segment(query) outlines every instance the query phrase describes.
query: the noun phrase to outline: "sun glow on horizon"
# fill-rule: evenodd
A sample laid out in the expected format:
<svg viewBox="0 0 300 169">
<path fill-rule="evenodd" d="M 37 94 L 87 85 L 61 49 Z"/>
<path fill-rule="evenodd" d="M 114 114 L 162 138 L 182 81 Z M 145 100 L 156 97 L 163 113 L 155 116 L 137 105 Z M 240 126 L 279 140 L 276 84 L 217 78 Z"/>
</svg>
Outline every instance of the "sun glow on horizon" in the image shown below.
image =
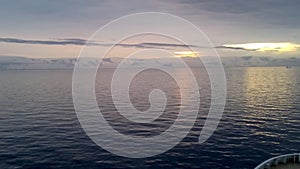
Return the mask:
<svg viewBox="0 0 300 169">
<path fill-rule="evenodd" d="M 197 57 L 198 55 L 198 53 L 197 52 L 189 51 L 176 51 L 178 52 L 174 52 L 176 58 L 177 57 Z"/>
<path fill-rule="evenodd" d="M 245 50 L 254 51 L 267 52 L 265 51 L 278 52 L 290 52 L 298 50 L 300 48 L 300 44 L 285 42 L 281 43 L 253 43 L 235 44 L 231 44 L 223 45 L 224 47 L 233 48 L 240 48 Z"/>
</svg>

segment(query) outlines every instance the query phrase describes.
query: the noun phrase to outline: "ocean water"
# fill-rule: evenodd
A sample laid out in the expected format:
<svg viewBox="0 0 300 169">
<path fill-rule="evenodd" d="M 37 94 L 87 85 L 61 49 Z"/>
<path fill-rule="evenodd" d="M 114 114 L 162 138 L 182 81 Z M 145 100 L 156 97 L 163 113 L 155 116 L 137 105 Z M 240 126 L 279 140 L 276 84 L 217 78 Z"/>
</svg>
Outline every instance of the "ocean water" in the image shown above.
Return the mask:
<svg viewBox="0 0 300 169">
<path fill-rule="evenodd" d="M 153 157 L 138 159 L 127 158 L 114 155 L 98 146 L 89 138 L 81 127 L 74 109 L 72 97 L 72 70 L 10 70 L 0 71 L 0 168 L 116 168 L 222 168 L 251 169 L 263 161 L 273 156 L 290 153 L 300 152 L 300 68 L 270 67 L 245 67 L 241 68 L 225 68 L 227 83 L 227 97 L 225 110 L 221 121 L 213 136 L 203 144 L 198 144 L 198 138 L 210 105 L 210 85 L 208 77 L 204 70 L 193 70 L 200 87 L 200 106 L 198 119 L 188 135 L 174 148 L 164 153 Z M 130 87 L 130 100 L 138 110 L 145 111 L 150 107 L 148 96 L 151 90 L 158 88 L 164 91 L 168 101 L 164 114 L 152 124 L 146 125 L 132 123 L 119 115 L 115 108 L 110 95 L 110 80 L 114 69 L 104 69 L 98 73 L 95 90 L 99 107 L 110 124 L 121 133 L 138 137 L 151 137 L 164 131 L 172 125 L 180 106 L 180 90 L 185 94 L 190 94 L 190 89 L 180 89 L 174 80 L 166 74 L 157 70 L 151 70 L 143 72 L 134 79 Z M 186 69 L 177 69 L 177 75 L 184 78 Z"/>
</svg>

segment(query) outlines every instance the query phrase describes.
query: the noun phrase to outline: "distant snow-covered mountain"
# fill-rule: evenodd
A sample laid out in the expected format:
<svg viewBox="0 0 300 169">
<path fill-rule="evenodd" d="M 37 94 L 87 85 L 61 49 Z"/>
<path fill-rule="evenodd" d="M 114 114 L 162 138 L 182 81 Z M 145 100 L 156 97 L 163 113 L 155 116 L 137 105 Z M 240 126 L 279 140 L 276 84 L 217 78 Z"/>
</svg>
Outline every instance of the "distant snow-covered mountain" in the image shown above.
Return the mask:
<svg viewBox="0 0 300 169">
<path fill-rule="evenodd" d="M 80 62 L 81 67 L 85 68 L 89 68 L 97 66 L 98 61 L 94 58 L 81 58 L 79 61 L 75 58 L 46 59 L 37 59 L 15 56 L 0 56 L 0 70 L 11 69 L 73 69 L 76 62 Z M 296 57 L 283 58 L 269 57 L 243 56 L 241 57 L 221 57 L 222 62 L 225 67 L 250 66 L 300 66 L 300 58 Z M 100 68 L 115 68 L 122 63 L 122 67 L 128 68 L 141 67 L 155 66 L 168 67 L 181 67 L 182 65 L 177 58 L 170 58 L 148 59 L 137 59 L 131 58 L 125 60 L 121 58 L 104 58 L 100 64 Z M 191 67 L 197 67 L 202 66 L 200 59 L 198 58 L 184 57 L 186 58 L 181 58 L 185 63 Z M 207 55 L 206 59 L 210 59 Z M 214 64 L 212 61 L 210 64 Z"/>
<path fill-rule="evenodd" d="M 252 66 L 300 66 L 300 58 L 298 57 L 274 57 L 266 57 L 248 56 L 244 56 L 240 57 L 222 57 L 222 61 L 224 66 L 226 67 L 239 66 L 251 67 Z"/>
<path fill-rule="evenodd" d="M 0 69 L 70 69 L 74 67 L 74 63 L 76 62 L 76 59 L 36 59 L 23 57 L 9 56 L 0 56 Z"/>
</svg>

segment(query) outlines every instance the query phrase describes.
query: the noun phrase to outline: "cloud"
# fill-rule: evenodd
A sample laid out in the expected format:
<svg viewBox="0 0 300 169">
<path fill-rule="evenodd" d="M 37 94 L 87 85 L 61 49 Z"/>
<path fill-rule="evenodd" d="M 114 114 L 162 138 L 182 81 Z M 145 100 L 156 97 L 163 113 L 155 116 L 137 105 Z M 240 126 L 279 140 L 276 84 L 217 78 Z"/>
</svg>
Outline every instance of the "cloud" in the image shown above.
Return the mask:
<svg viewBox="0 0 300 169">
<path fill-rule="evenodd" d="M 201 46 L 193 44 L 187 45 L 184 44 L 168 43 L 146 42 L 142 43 L 120 43 L 116 44 L 110 43 L 101 43 L 97 41 L 89 41 L 85 39 L 75 38 L 58 39 L 48 40 L 34 40 L 30 39 L 10 38 L 0 38 L 0 42 L 5 43 L 30 44 L 28 45 L 73 45 L 82 46 L 86 45 L 91 46 L 117 46 L 126 48 L 130 48 L 155 49 L 162 49 L 169 50 L 173 48 L 191 48 L 206 49 L 210 49 L 213 47 L 206 46 Z M 267 51 L 272 52 L 290 52 L 298 50 L 300 48 L 300 44 L 287 42 L 280 43 L 252 43 L 230 44 L 226 44 L 214 47 L 214 48 L 219 49 L 239 50 L 248 51 L 252 51 L 263 52 Z"/>
<path fill-rule="evenodd" d="M 189 9 L 199 15 L 199 11 L 205 11 L 217 14 L 234 14 L 232 16 L 232 20 L 236 20 L 238 18 L 233 17 L 235 15 L 245 15 L 248 19 L 255 19 L 260 22 L 256 22 L 257 25 L 262 22 L 271 24 L 279 26 L 285 26 L 289 27 L 296 26 L 300 26 L 298 17 L 300 14 L 300 0 L 284 0 L 286 1 L 278 0 L 256 0 L 252 1 L 230 0 L 178 0 L 177 3 L 187 5 L 189 6 Z M 238 22 L 243 23 L 243 19 Z"/>
<path fill-rule="evenodd" d="M 171 43 L 160 43 L 150 42 L 146 42 L 148 43 L 143 43 L 135 44 L 135 47 L 142 48 L 159 48 L 163 49 L 174 48 L 178 47 L 181 48 L 189 48 L 193 47 L 200 48 L 200 46 L 194 45 L 177 44 Z"/>
<path fill-rule="evenodd" d="M 224 45 L 220 46 L 216 46 L 215 48 L 222 49 L 226 49 L 237 50 L 252 51 L 257 51 L 253 49 L 248 49 L 241 47 L 236 47 Z"/>
<path fill-rule="evenodd" d="M 267 52 L 265 51 L 274 52 L 291 52 L 296 51 L 300 48 L 300 44 L 293 43 L 287 42 L 282 42 L 280 43 L 252 43 L 234 44 L 229 44 L 223 45 L 220 47 L 218 48 L 232 49 L 236 49 L 252 51 Z"/>
<path fill-rule="evenodd" d="M 33 44 L 48 45 L 84 45 L 86 42 L 86 40 L 80 39 L 71 39 L 53 40 L 31 40 L 15 38 L 0 38 L 0 42 L 9 43 L 29 44 Z"/>
<path fill-rule="evenodd" d="M 94 46 L 111 46 L 113 45 L 123 47 L 127 47 L 146 48 L 156 48 L 165 49 L 169 47 L 200 47 L 196 45 L 194 45 L 176 44 L 172 43 L 157 43 L 153 42 L 141 43 L 121 43 L 117 44 L 107 43 L 102 43 L 95 41 L 89 41 L 84 39 L 74 38 L 59 39 L 47 40 L 35 40 L 29 39 L 11 38 L 0 38 L 0 42 L 5 43 L 13 43 L 22 44 L 41 45 L 76 45 L 81 46 L 85 45 Z"/>
<path fill-rule="evenodd" d="M 235 14 L 244 13 L 250 13 L 259 11 L 262 9 L 263 9 L 265 3 L 260 1 L 250 1 L 230 0 L 180 0 L 177 2 L 184 4 L 189 4 L 199 9 L 211 12 L 222 13 L 231 13 Z"/>
</svg>

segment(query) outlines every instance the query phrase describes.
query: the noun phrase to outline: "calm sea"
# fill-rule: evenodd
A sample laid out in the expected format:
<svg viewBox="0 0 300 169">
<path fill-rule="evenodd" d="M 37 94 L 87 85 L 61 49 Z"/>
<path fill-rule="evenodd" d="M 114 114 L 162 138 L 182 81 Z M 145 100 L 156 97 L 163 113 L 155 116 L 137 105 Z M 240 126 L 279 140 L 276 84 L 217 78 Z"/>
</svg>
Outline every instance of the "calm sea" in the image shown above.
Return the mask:
<svg viewBox="0 0 300 169">
<path fill-rule="evenodd" d="M 174 148 L 162 154 L 152 157 L 141 159 L 133 159 L 116 156 L 96 145 L 85 133 L 81 127 L 75 113 L 72 98 L 72 70 L 10 70 L 0 71 L 0 168 L 115 168 L 218 168 L 251 169 L 263 161 L 273 156 L 282 154 L 300 152 L 300 68 L 296 67 L 291 68 L 279 67 L 251 67 L 247 68 L 229 68 L 225 69 L 227 81 L 227 100 L 223 117 L 217 129 L 211 138 L 203 144 L 198 144 L 198 138 L 210 105 L 210 83 L 204 70 L 194 70 L 200 89 L 201 101 L 198 119 L 188 135 Z M 180 90 L 173 79 L 163 72 L 156 70 L 151 70 L 143 72 L 135 78 L 130 87 L 130 94 L 132 103 L 138 110 L 145 111 L 150 107 L 148 95 L 151 90 L 159 88 L 165 91 L 168 100 L 165 113 L 160 119 L 156 121 L 157 125 L 141 125 L 132 123 L 120 117 L 112 102 L 109 82 L 113 73 L 113 69 L 105 69 L 98 73 L 95 89 L 99 106 L 105 117 L 115 129 L 122 133 L 138 137 L 158 135 L 172 125 L 176 113 L 180 107 Z M 177 76 L 186 76 L 185 69 L 177 69 Z M 184 94 L 188 94 L 189 90 L 182 90 Z"/>
</svg>

